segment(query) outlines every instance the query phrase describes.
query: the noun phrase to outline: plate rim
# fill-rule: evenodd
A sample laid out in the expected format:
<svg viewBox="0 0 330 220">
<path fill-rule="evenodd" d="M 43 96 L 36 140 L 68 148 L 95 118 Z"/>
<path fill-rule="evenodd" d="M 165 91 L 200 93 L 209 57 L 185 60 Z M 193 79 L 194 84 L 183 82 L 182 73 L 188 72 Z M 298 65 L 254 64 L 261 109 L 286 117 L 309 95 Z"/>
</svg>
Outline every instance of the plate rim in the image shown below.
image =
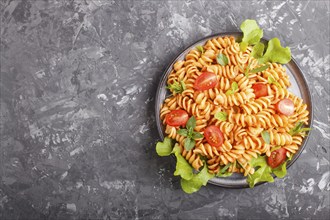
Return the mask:
<svg viewBox="0 0 330 220">
<path fill-rule="evenodd" d="M 156 92 L 155 107 L 155 113 L 157 128 L 158 133 L 162 141 L 164 140 L 164 136 L 162 126 L 162 122 L 159 116 L 160 106 L 157 102 L 160 98 L 162 86 L 161 86 L 166 79 L 175 62 L 177 61 L 179 57 L 188 52 L 193 46 L 210 39 L 218 37 L 229 36 L 234 36 L 242 37 L 244 33 L 237 31 L 232 31 L 230 32 L 221 32 L 206 36 L 195 41 L 187 46 L 177 54 L 166 67 L 159 81 Z M 311 128 L 313 127 L 314 115 L 314 108 L 311 94 L 305 75 L 302 70 L 300 66 L 293 57 L 291 54 L 291 59 L 289 63 L 291 63 L 297 68 L 303 82 L 307 92 L 307 98 L 310 103 L 309 108 L 309 122 L 308 127 Z M 232 185 L 224 184 L 215 180 L 224 179 L 226 178 L 215 177 L 208 181 L 208 183 L 226 188 L 231 188 L 235 189 L 244 188 L 250 188 L 245 178 L 245 182 L 240 185 Z M 298 150 L 291 161 L 288 162 L 286 168 L 289 169 L 296 161 L 300 156 L 305 149 L 308 142 L 310 136 L 312 135 L 310 131 L 307 136 L 304 138 L 303 143 Z M 260 41 L 267 42 L 270 39 L 263 37 Z M 260 182 L 255 185 L 255 187 L 264 184 L 269 182 Z M 282 64 L 286 67 L 287 64 Z M 273 174 L 274 178 L 277 177 Z M 299 85 L 299 89 L 301 88 Z"/>
</svg>

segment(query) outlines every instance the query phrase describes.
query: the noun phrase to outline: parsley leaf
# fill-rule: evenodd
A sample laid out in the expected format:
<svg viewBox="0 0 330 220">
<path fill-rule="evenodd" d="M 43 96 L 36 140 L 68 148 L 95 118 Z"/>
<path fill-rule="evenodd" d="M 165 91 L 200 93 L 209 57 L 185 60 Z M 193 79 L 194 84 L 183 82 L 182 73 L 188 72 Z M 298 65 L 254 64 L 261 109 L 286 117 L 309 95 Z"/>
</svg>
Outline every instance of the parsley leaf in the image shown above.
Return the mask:
<svg viewBox="0 0 330 220">
<path fill-rule="evenodd" d="M 229 61 L 227 56 L 223 54 L 218 54 L 217 59 L 217 63 L 221 65 L 221 66 L 225 66 L 228 65 Z"/>
<path fill-rule="evenodd" d="M 225 112 L 217 112 L 214 116 L 216 119 L 222 121 L 226 121 L 228 116 L 229 115 Z"/>
</svg>

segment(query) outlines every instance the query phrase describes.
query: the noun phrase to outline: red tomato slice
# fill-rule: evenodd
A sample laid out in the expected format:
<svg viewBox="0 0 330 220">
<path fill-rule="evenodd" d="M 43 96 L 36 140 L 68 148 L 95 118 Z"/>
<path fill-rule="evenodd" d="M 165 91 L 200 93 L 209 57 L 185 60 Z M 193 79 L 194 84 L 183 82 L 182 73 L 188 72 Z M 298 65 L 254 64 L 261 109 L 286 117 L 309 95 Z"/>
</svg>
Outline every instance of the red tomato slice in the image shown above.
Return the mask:
<svg viewBox="0 0 330 220">
<path fill-rule="evenodd" d="M 207 141 L 210 145 L 215 147 L 218 148 L 223 144 L 224 138 L 223 134 L 218 127 L 214 125 L 209 125 L 204 131 L 204 135 Z"/>
<path fill-rule="evenodd" d="M 253 84 L 252 88 L 254 89 L 255 97 L 257 98 L 267 96 L 268 94 L 267 86 L 265 84 L 261 83 L 256 83 L 254 84 Z"/>
<path fill-rule="evenodd" d="M 286 154 L 287 150 L 283 148 L 280 148 L 276 150 L 271 153 L 270 157 L 268 157 L 267 162 L 270 167 L 275 168 L 282 164 L 286 159 Z"/>
<path fill-rule="evenodd" d="M 215 74 L 211 72 L 202 72 L 202 73 L 196 80 L 194 84 L 194 88 L 197 90 L 206 90 L 214 88 L 217 84 L 217 78 L 216 74 Z"/>
<path fill-rule="evenodd" d="M 180 109 L 176 110 L 173 110 L 170 112 L 165 116 L 165 120 L 166 124 L 170 125 L 171 126 L 182 126 L 186 125 L 187 121 L 188 121 L 189 117 L 188 113 L 184 110 Z"/>
<path fill-rule="evenodd" d="M 293 114 L 295 109 L 294 108 L 294 104 L 292 100 L 287 98 L 285 98 L 281 100 L 275 104 L 275 107 L 276 111 L 284 115 L 289 116 Z"/>
</svg>

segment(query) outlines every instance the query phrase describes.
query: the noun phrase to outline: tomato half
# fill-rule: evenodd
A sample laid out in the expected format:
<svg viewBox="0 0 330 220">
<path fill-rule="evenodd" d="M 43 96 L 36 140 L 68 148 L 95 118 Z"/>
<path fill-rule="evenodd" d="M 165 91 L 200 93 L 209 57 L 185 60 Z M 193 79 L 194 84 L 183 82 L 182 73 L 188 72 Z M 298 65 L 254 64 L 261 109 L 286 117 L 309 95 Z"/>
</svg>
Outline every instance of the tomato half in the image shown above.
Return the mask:
<svg viewBox="0 0 330 220">
<path fill-rule="evenodd" d="M 223 144 L 224 138 L 223 134 L 218 127 L 214 125 L 209 125 L 204 131 L 204 135 L 207 141 L 210 145 L 218 148 Z"/>
<path fill-rule="evenodd" d="M 294 104 L 292 100 L 287 98 L 285 98 L 281 100 L 275 104 L 275 107 L 276 111 L 284 115 L 289 116 L 293 114 L 295 109 L 294 108 Z"/>
<path fill-rule="evenodd" d="M 280 148 L 276 150 L 271 153 L 270 157 L 268 157 L 267 162 L 270 167 L 275 168 L 282 164 L 286 159 L 286 154 L 287 150 L 283 148 Z"/>
<path fill-rule="evenodd" d="M 182 126 L 186 125 L 187 121 L 188 121 L 189 117 L 188 113 L 184 110 L 180 109 L 176 110 L 173 110 L 170 112 L 165 116 L 165 120 L 166 124 L 170 125 L 171 126 Z"/>
<path fill-rule="evenodd" d="M 257 98 L 267 96 L 268 94 L 267 86 L 265 84 L 261 83 L 256 83 L 254 84 L 253 84 L 252 88 L 254 89 L 255 97 Z"/>
<path fill-rule="evenodd" d="M 194 88 L 197 90 L 206 90 L 214 88 L 217 84 L 217 78 L 216 74 L 215 74 L 211 72 L 202 72 L 202 74 L 198 77 L 197 78 L 194 84 Z"/>
</svg>

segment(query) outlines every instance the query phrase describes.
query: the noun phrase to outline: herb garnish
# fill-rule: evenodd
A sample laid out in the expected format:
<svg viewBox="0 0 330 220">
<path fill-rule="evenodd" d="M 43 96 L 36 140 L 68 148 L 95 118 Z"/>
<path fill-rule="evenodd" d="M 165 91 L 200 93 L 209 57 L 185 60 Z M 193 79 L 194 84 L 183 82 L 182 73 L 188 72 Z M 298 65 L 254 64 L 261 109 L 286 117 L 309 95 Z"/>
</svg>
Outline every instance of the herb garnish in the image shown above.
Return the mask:
<svg viewBox="0 0 330 220">
<path fill-rule="evenodd" d="M 192 149 L 195 145 L 195 139 L 200 139 L 204 137 L 201 133 L 193 131 L 196 126 L 196 120 L 194 116 L 190 117 L 190 118 L 186 124 L 186 129 L 179 129 L 177 132 L 178 134 L 183 136 L 186 137 L 184 144 L 184 148 L 188 151 Z"/>
<path fill-rule="evenodd" d="M 289 132 L 290 135 L 292 136 L 296 135 L 300 133 L 305 133 L 306 131 L 310 131 L 312 129 L 310 128 L 302 128 L 303 124 L 303 122 L 298 122 Z M 302 134 L 304 135 L 306 134 Z"/>
<path fill-rule="evenodd" d="M 166 88 L 170 89 L 172 91 L 178 94 L 178 93 L 182 93 L 186 88 L 185 83 L 182 81 L 179 82 L 175 81 L 173 83 L 168 85 Z"/>
<path fill-rule="evenodd" d="M 221 66 L 225 66 L 228 65 L 229 61 L 227 56 L 223 54 L 219 53 L 221 54 L 218 54 L 217 59 L 217 63 L 221 65 Z"/>
<path fill-rule="evenodd" d="M 250 72 L 252 73 L 256 73 L 261 72 L 267 69 L 269 66 L 268 64 L 261 66 L 251 70 Z"/>
<path fill-rule="evenodd" d="M 261 135 L 263 139 L 266 144 L 270 144 L 270 135 L 268 131 L 265 130 L 261 132 Z"/>
<path fill-rule="evenodd" d="M 225 94 L 228 95 L 234 94 L 238 89 L 238 85 L 237 82 L 233 82 L 231 85 L 231 89 L 227 90 Z"/>
<path fill-rule="evenodd" d="M 281 86 L 272 76 L 268 76 L 268 82 L 269 84 L 273 84 L 279 88 L 281 88 Z"/>
<path fill-rule="evenodd" d="M 215 118 L 221 121 L 226 121 L 228 116 L 229 115 L 225 112 L 217 112 L 214 116 Z"/>
<path fill-rule="evenodd" d="M 199 45 L 195 47 L 197 48 L 196 49 L 202 54 L 204 53 L 204 49 L 203 46 Z"/>
</svg>

